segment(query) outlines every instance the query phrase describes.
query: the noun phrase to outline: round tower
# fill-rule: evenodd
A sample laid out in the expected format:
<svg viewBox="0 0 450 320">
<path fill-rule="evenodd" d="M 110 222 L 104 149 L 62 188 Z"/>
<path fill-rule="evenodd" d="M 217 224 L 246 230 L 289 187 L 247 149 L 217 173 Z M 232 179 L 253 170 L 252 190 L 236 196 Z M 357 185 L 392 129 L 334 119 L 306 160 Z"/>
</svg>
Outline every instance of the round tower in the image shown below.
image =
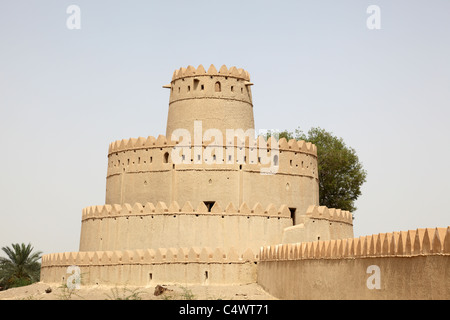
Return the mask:
<svg viewBox="0 0 450 320">
<path fill-rule="evenodd" d="M 225 133 L 225 129 L 254 129 L 254 121 L 250 77 L 247 71 L 232 66 L 229 70 L 224 64 L 218 72 L 212 64 L 206 72 L 202 64 L 196 69 L 191 66 L 174 71 L 171 83 L 163 88 L 170 88 L 170 95 L 168 116 L 166 132 L 166 137 L 170 138 L 175 129 L 187 129 L 193 135 L 194 121 L 201 121 L 202 129 L 202 134 L 209 129 L 217 129 Z"/>
</svg>

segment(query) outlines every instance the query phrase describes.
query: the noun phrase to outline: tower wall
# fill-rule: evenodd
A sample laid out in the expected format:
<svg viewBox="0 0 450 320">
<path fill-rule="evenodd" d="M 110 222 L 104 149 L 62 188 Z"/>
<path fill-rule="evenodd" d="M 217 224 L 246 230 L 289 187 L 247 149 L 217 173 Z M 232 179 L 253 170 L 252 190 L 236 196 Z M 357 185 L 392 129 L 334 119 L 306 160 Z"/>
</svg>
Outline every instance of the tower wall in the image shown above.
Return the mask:
<svg viewBox="0 0 450 320">
<path fill-rule="evenodd" d="M 254 119 L 249 74 L 242 69 L 230 68 L 229 71 L 225 65 L 218 72 L 213 65 L 206 71 L 201 65 L 196 69 L 190 66 L 186 69 L 182 68 L 174 73 L 171 84 L 165 87 L 170 88 L 169 108 L 166 132 L 166 136 L 170 138 L 174 129 L 186 129 L 194 135 L 194 121 L 202 121 L 202 134 L 209 129 L 217 129 L 223 132 L 227 129 L 254 129 Z"/>
<path fill-rule="evenodd" d="M 283 230 L 287 227 L 292 226 L 289 209 L 285 206 L 277 208 L 272 204 L 264 208 L 261 204 L 255 204 L 250 207 L 245 202 L 238 209 L 230 203 L 225 207 L 216 204 L 209 210 L 204 204 L 194 207 L 188 202 L 181 207 L 175 202 L 171 203 L 169 207 L 163 202 L 158 202 L 155 207 L 152 203 L 128 205 L 111 205 L 87 207 L 83 210 L 80 245 L 80 251 L 112 251 L 116 250 L 153 249 L 168 247 L 178 248 L 191 247 L 200 247 L 223 248 L 227 250 L 234 248 L 242 252 L 249 248 L 256 252 L 264 245 L 280 243 Z"/>
<path fill-rule="evenodd" d="M 169 141 L 163 136 L 159 136 L 157 140 L 153 137 L 123 140 L 112 143 L 109 150 L 106 192 L 106 204 L 142 203 L 162 201 L 168 203 L 175 201 L 182 203 L 190 201 L 195 208 L 202 202 L 218 202 L 222 207 L 232 202 L 235 207 L 239 207 L 243 202 L 252 203 L 258 202 L 265 207 L 272 203 L 278 207 L 284 204 L 295 211 L 295 217 L 300 218 L 306 211 L 309 205 L 319 205 L 317 162 L 315 145 L 301 141 L 282 139 L 278 142 L 273 139 L 266 141 L 260 138 L 253 146 L 248 142 L 241 145 L 237 143 L 233 146 L 220 147 L 225 162 L 219 165 L 206 156 L 207 142 L 201 145 L 201 162 L 195 163 L 197 159 L 193 146 L 185 158 L 191 160 L 190 164 L 174 164 L 172 153 L 177 146 L 177 141 Z M 271 174 L 263 174 L 265 169 L 272 165 L 277 170 Z M 265 163 L 261 156 L 269 156 L 271 163 Z"/>
</svg>

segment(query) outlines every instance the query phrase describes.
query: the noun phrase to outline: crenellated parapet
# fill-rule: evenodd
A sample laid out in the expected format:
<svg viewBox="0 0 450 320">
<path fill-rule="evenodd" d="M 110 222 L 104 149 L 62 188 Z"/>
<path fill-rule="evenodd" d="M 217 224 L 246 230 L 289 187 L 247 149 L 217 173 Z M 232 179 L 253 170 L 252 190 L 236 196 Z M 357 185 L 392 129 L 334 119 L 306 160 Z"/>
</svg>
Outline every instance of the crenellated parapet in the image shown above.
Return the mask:
<svg viewBox="0 0 450 320">
<path fill-rule="evenodd" d="M 181 67 L 180 69 L 175 70 L 173 74 L 172 81 L 179 79 L 188 77 L 205 76 L 215 76 L 230 77 L 240 79 L 247 81 L 250 81 L 250 74 L 245 70 L 241 68 L 232 67 L 228 69 L 224 64 L 218 71 L 214 65 L 210 65 L 209 69 L 206 71 L 202 65 L 199 65 L 197 69 L 193 66 L 189 66 L 186 68 Z"/>
<path fill-rule="evenodd" d="M 308 154 L 317 157 L 317 148 L 313 143 L 301 140 L 281 138 L 277 141 L 273 136 L 266 140 L 263 136 L 259 136 L 251 142 L 247 135 L 243 140 L 233 136 L 231 139 L 227 139 L 226 135 L 224 135 L 223 140 L 218 143 L 218 141 L 210 141 L 205 139 L 198 144 L 193 138 L 189 146 L 194 147 L 198 146 L 203 148 L 220 146 L 226 148 L 242 148 L 254 150 L 261 149 L 267 152 L 273 149 L 276 150 L 288 152 L 298 152 Z M 187 145 L 179 145 L 179 140 L 172 140 L 164 135 L 160 135 L 156 138 L 150 135 L 146 138 L 142 137 L 117 140 L 110 143 L 108 151 L 108 156 L 115 153 L 154 148 L 173 148 L 177 146 L 181 147 Z"/>
<path fill-rule="evenodd" d="M 377 234 L 355 238 L 333 240 L 283 244 L 262 247 L 260 251 L 260 261 L 294 260 L 309 259 L 336 259 L 357 258 L 380 257 L 396 257 L 430 255 L 450 255 L 450 227 L 445 228 L 422 228 L 414 230 Z"/>
<path fill-rule="evenodd" d="M 42 257 L 41 280 L 46 283 L 61 283 L 66 284 L 68 277 L 72 275 L 72 271 L 68 271 L 70 266 L 79 268 L 79 274 L 82 285 L 134 285 L 141 286 L 163 284 L 243 284 L 256 282 L 257 255 L 252 250 L 248 249 L 242 251 L 232 248 L 227 249 L 206 247 L 174 248 L 169 248 L 126 250 L 75 252 L 69 252 L 49 254 Z"/>
<path fill-rule="evenodd" d="M 327 221 L 340 222 L 353 225 L 353 216 L 351 212 L 339 209 L 332 208 L 328 208 L 325 206 L 318 206 L 312 205 L 308 207 L 306 214 L 310 219 L 326 220 Z"/>
<path fill-rule="evenodd" d="M 290 213 L 289 208 L 285 205 L 281 205 L 278 209 L 273 203 L 264 208 L 259 202 L 251 206 L 244 202 L 237 208 L 231 203 L 227 204 L 223 209 L 217 201 L 210 209 L 201 201 L 195 209 L 189 201 L 180 206 L 175 200 L 169 206 L 163 202 L 159 202 L 155 205 L 149 202 L 145 204 L 136 203 L 132 205 L 126 203 L 122 205 L 117 204 L 111 205 L 100 205 L 83 208 L 82 213 L 82 221 L 93 219 L 115 218 L 132 216 L 167 215 L 171 216 L 180 215 L 204 215 L 215 216 L 213 215 L 226 216 L 242 215 L 245 216 L 261 216 L 271 218 L 290 218 Z"/>
<path fill-rule="evenodd" d="M 231 263 L 244 263 L 257 261 L 258 256 L 250 249 L 240 252 L 234 248 L 226 250 L 222 248 L 195 247 L 189 248 L 167 248 L 149 249 L 105 251 L 73 252 L 53 253 L 42 256 L 42 267 L 60 266 L 67 267 L 73 265 L 80 266 L 99 266 L 133 264 L 157 264 L 186 263 L 220 263 L 224 264 Z"/>
</svg>

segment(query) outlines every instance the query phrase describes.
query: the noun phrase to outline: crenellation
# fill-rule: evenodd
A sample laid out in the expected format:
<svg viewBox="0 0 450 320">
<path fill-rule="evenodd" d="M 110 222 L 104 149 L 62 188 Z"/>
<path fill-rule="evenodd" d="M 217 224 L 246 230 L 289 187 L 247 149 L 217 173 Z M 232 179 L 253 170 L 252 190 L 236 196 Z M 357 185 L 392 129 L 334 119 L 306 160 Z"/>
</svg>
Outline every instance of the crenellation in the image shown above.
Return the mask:
<svg viewBox="0 0 450 320">
<path fill-rule="evenodd" d="M 155 253 L 155 262 L 160 263 L 166 262 L 167 250 L 166 248 L 158 248 Z M 168 260 L 167 262 L 169 262 Z"/>
<path fill-rule="evenodd" d="M 204 138 L 199 146 L 204 148 L 210 146 L 218 146 L 238 148 L 253 149 L 260 150 L 259 154 L 268 149 L 278 150 L 282 152 L 288 152 L 294 154 L 303 154 L 317 157 L 317 149 L 312 143 L 301 140 L 297 141 L 293 139 L 288 143 L 284 137 L 277 141 L 272 135 L 266 140 L 263 136 L 259 136 L 255 139 L 250 140 L 248 136 L 245 137 L 245 141 L 241 140 L 236 136 L 230 141 L 228 141 L 225 133 L 222 140 L 219 145 L 217 140 L 214 142 L 217 144 L 212 144 L 208 139 Z M 129 151 L 144 150 L 157 150 L 163 148 L 171 149 L 178 145 L 178 140 L 173 141 L 162 135 L 158 135 L 158 139 L 152 136 L 145 138 L 141 137 L 137 138 L 131 138 L 119 140 L 112 142 L 108 151 L 108 156 Z M 192 140 L 190 144 L 193 147 L 197 145 Z"/>
<path fill-rule="evenodd" d="M 449 249 L 443 249 L 450 240 L 450 227 L 445 228 L 427 228 L 397 232 L 375 234 L 356 238 L 336 239 L 323 241 L 321 240 L 309 242 L 283 244 L 262 247 L 260 251 L 260 260 L 283 260 L 283 254 L 279 255 L 275 254 L 272 249 L 275 248 L 277 252 L 284 252 L 293 248 L 293 254 L 289 254 L 290 259 L 314 259 L 331 258 L 331 259 L 352 258 L 406 256 L 439 255 L 446 254 L 450 254 Z M 405 247 L 401 244 L 406 237 Z M 440 237 L 444 235 L 443 239 Z"/>
<path fill-rule="evenodd" d="M 168 212 L 174 213 L 178 213 L 181 212 L 181 209 L 177 201 L 172 201 L 168 208 Z"/>
<path fill-rule="evenodd" d="M 172 82 L 179 79 L 183 78 L 203 76 L 213 76 L 232 77 L 244 80 L 249 81 L 250 79 L 249 73 L 243 69 L 238 69 L 233 66 L 228 69 L 225 65 L 222 65 L 218 72 L 215 66 L 212 63 L 206 72 L 203 65 L 199 65 L 196 70 L 193 66 L 189 66 L 186 68 L 181 67 L 181 68 L 174 71 L 172 79 Z"/>
<path fill-rule="evenodd" d="M 447 227 L 446 230 L 444 241 L 442 246 L 443 248 L 443 253 L 450 253 L 450 227 Z"/>
</svg>

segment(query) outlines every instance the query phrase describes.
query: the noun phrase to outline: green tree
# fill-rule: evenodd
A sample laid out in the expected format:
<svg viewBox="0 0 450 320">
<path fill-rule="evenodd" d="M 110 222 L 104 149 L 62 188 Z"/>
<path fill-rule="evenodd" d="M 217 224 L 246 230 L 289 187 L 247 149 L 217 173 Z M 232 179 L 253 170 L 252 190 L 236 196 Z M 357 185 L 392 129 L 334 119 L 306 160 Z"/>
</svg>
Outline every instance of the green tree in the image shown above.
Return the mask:
<svg viewBox="0 0 450 320">
<path fill-rule="evenodd" d="M 0 257 L 0 283 L 2 287 L 6 288 L 22 286 L 30 284 L 40 280 L 40 269 L 41 265 L 38 260 L 41 258 L 42 252 L 38 251 L 34 253 L 31 244 L 26 245 L 23 243 L 21 244 L 12 244 L 11 247 L 2 247 L 2 251 L 6 254 L 7 258 Z"/>
<path fill-rule="evenodd" d="M 353 212 L 357 209 L 354 203 L 361 194 L 361 186 L 366 180 L 367 173 L 363 168 L 362 164 L 359 160 L 354 149 L 346 145 L 342 138 L 337 137 L 323 129 L 318 128 L 311 128 L 306 135 L 300 128 L 292 132 L 286 130 L 278 133 L 278 138 L 304 140 L 315 144 L 317 148 L 318 160 L 319 190 L 319 204 L 331 208 L 336 208 Z M 268 132 L 267 137 L 276 134 L 273 132 Z"/>
</svg>

